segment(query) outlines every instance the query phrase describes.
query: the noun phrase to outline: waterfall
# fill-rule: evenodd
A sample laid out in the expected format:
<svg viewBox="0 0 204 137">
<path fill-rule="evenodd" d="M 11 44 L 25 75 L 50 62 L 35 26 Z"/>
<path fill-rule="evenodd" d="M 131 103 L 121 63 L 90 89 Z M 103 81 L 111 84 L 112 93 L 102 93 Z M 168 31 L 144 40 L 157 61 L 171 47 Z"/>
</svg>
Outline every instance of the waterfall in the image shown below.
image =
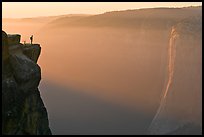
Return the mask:
<svg viewBox="0 0 204 137">
<path fill-rule="evenodd" d="M 172 27 L 169 43 L 168 48 L 168 71 L 167 69 L 168 76 L 167 83 L 164 85 L 166 85 L 164 90 L 162 96 L 160 103 L 160 105 L 155 116 L 154 117 L 150 125 L 149 130 L 151 132 L 152 132 L 151 129 L 155 126 L 156 122 L 156 120 L 158 117 L 161 111 L 165 106 L 166 102 L 166 98 L 169 91 L 170 86 L 171 87 L 173 79 L 174 69 L 176 54 L 176 43 L 175 45 L 176 40 L 178 37 L 179 36 L 176 31 L 174 27 Z"/>
<path fill-rule="evenodd" d="M 168 62 L 169 60 L 168 67 L 168 80 L 167 84 L 163 97 L 163 99 L 165 99 L 167 94 L 169 90 L 169 88 L 171 85 L 173 80 L 174 68 L 175 61 L 176 55 L 176 46 L 175 42 L 178 36 L 178 35 L 175 30 L 175 28 L 172 28 L 171 35 L 169 43 L 169 52 L 168 56 L 169 56 Z"/>
</svg>

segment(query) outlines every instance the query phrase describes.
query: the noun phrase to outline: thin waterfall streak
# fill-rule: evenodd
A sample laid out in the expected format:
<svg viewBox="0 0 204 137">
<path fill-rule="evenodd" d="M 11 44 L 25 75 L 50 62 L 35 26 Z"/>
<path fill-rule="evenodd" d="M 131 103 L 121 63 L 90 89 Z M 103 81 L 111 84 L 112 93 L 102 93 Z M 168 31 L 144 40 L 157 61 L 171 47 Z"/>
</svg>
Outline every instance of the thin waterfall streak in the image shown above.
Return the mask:
<svg viewBox="0 0 204 137">
<path fill-rule="evenodd" d="M 165 105 L 164 106 L 166 99 L 167 94 L 169 91 L 169 89 L 172 83 L 174 71 L 175 60 L 176 56 L 176 47 L 175 40 L 177 39 L 178 35 L 176 33 L 174 28 L 172 28 L 171 35 L 170 35 L 171 37 L 169 41 L 168 56 L 168 79 L 167 84 L 165 90 L 161 99 L 160 105 L 156 113 L 156 114 L 153 119 L 150 125 L 149 130 L 152 128 L 153 124 L 160 113 L 162 109 Z"/>
<path fill-rule="evenodd" d="M 167 85 L 166 89 L 164 93 L 163 99 L 165 99 L 169 90 L 170 85 L 171 86 L 173 78 L 174 71 L 174 67 L 176 54 L 176 47 L 175 40 L 177 36 L 178 35 L 171 34 L 174 35 L 170 38 L 169 47 L 169 57 L 168 72 L 169 76 Z M 172 33 L 174 33 L 174 29 L 173 28 Z"/>
</svg>

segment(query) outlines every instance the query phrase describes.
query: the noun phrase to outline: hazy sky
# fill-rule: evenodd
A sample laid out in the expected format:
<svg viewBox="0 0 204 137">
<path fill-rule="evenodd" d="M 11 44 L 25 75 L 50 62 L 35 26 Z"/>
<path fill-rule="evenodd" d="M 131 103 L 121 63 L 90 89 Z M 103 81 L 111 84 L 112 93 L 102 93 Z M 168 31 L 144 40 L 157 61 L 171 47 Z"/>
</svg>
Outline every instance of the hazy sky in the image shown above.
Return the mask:
<svg viewBox="0 0 204 137">
<path fill-rule="evenodd" d="M 2 2 L 2 17 L 5 18 L 20 18 L 27 17 L 46 16 L 50 16 L 68 14 L 77 14 L 81 13 L 86 14 L 98 14 L 103 13 L 107 11 L 123 10 L 130 9 L 146 8 L 157 7 L 178 7 L 195 6 L 202 5 L 202 2 Z"/>
</svg>

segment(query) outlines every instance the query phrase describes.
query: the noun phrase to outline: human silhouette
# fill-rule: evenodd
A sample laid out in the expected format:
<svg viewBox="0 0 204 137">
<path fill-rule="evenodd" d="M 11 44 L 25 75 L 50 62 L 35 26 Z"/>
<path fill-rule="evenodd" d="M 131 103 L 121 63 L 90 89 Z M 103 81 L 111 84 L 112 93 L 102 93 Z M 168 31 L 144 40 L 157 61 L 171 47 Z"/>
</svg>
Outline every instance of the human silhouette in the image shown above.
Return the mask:
<svg viewBox="0 0 204 137">
<path fill-rule="evenodd" d="M 30 38 L 31 43 L 32 45 L 33 39 L 33 34 Z"/>
</svg>

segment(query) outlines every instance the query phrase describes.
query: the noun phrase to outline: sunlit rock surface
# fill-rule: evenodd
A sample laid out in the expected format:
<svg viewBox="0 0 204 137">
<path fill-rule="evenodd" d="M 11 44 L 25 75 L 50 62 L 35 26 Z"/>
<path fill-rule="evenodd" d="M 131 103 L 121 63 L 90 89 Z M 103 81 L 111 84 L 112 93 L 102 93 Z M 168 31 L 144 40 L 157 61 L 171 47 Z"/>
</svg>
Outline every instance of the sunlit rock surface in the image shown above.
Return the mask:
<svg viewBox="0 0 204 137">
<path fill-rule="evenodd" d="M 38 58 L 40 54 L 40 45 L 29 45 L 29 47 L 24 47 L 24 45 L 20 43 L 20 35 L 8 35 L 2 30 L 2 52 L 3 56 L 2 65 L 2 134 L 7 135 L 50 135 L 51 133 L 49 126 L 48 118 L 46 109 L 40 96 L 40 93 L 38 89 L 38 86 L 41 79 L 41 71 L 40 67 L 36 63 Z"/>
</svg>

